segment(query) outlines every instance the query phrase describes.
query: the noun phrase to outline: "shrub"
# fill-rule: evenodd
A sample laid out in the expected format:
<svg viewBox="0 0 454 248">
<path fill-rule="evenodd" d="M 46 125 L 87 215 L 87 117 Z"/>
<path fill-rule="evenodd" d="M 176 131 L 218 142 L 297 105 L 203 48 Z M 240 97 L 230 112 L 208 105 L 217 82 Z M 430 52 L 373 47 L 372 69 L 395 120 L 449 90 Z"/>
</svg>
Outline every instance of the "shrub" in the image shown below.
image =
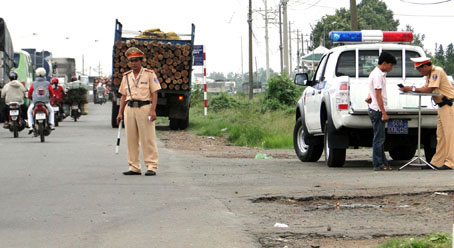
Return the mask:
<svg viewBox="0 0 454 248">
<path fill-rule="evenodd" d="M 218 95 L 212 98 L 209 103 L 210 109 L 211 109 L 216 112 L 221 110 L 233 108 L 238 106 L 239 104 L 239 102 L 231 96 L 225 92 L 223 92 Z"/>
<path fill-rule="evenodd" d="M 274 76 L 268 80 L 268 85 L 265 92 L 264 107 L 268 110 L 275 110 L 285 108 L 285 106 L 294 106 L 297 100 L 301 93 L 301 89 L 297 88 L 291 80 L 285 75 L 278 75 Z"/>
</svg>

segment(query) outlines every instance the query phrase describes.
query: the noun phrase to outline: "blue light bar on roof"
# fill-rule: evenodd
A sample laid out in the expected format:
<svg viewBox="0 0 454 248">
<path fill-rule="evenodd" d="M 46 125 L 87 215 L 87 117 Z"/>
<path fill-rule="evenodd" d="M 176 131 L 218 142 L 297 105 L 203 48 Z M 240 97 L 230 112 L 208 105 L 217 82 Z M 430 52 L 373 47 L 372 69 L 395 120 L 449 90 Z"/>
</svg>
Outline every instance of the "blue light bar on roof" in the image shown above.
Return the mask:
<svg viewBox="0 0 454 248">
<path fill-rule="evenodd" d="M 349 32 L 343 31 L 334 31 L 329 33 L 329 37 L 332 42 L 361 42 L 362 40 L 362 33 L 359 31 L 347 31 Z"/>
</svg>

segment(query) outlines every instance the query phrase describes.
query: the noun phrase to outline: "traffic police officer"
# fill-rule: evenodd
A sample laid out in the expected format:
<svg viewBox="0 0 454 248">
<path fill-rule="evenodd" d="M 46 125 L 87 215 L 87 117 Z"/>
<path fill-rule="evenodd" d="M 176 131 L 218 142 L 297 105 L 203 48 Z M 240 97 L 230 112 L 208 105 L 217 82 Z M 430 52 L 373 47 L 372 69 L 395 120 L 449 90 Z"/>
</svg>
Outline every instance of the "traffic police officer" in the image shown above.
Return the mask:
<svg viewBox="0 0 454 248">
<path fill-rule="evenodd" d="M 123 173 L 125 175 L 141 175 L 141 167 L 139 153 L 139 141 L 142 148 L 142 152 L 145 165 L 147 168 L 146 176 L 155 176 L 158 168 L 158 154 L 156 142 L 155 127 L 157 100 L 157 91 L 161 89 L 158 79 L 154 71 L 142 67 L 142 61 L 145 53 L 134 47 L 130 47 L 125 53 L 128 59 L 128 65 L 132 70 L 125 72 L 118 92 L 122 94 L 120 108 L 117 118 L 117 124 L 124 118 L 128 147 L 128 158 L 129 170 Z"/>
<path fill-rule="evenodd" d="M 422 76 L 426 76 L 426 82 L 423 88 L 419 88 L 407 86 L 400 88 L 405 92 L 409 91 L 427 93 L 438 93 L 442 96 L 433 96 L 433 101 L 438 105 L 437 138 L 437 143 L 436 152 L 430 163 L 440 169 L 454 169 L 454 108 L 453 104 L 454 100 L 454 88 L 450 82 L 445 72 L 441 67 L 433 66 L 428 57 L 420 57 L 418 58 L 412 58 L 415 67 Z"/>
</svg>

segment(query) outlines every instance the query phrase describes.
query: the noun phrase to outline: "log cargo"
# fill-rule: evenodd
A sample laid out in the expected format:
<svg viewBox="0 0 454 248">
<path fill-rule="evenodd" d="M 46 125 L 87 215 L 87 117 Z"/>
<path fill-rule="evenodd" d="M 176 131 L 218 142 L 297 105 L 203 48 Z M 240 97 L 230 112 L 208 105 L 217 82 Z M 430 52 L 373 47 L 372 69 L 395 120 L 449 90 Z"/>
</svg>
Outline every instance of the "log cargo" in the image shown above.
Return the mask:
<svg viewBox="0 0 454 248">
<path fill-rule="evenodd" d="M 191 58 L 190 54 L 192 50 L 190 44 L 183 45 L 179 44 L 174 45 L 170 43 L 165 43 L 154 40 L 152 41 L 146 41 L 133 39 L 128 41 L 117 40 L 114 47 L 113 80 L 113 85 L 119 85 L 122 79 L 123 73 L 129 70 L 127 59 L 125 52 L 128 48 L 134 46 L 144 52 L 145 56 L 142 63 L 143 67 L 154 70 L 161 85 L 161 88 L 173 90 L 189 90 L 189 82 Z"/>
</svg>

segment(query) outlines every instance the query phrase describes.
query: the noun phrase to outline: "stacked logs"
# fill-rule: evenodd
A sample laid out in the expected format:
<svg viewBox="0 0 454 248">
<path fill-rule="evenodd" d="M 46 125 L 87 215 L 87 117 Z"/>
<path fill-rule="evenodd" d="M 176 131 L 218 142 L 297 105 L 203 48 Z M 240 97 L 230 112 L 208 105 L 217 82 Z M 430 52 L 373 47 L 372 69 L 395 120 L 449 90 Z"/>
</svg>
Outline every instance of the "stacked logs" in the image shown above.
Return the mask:
<svg viewBox="0 0 454 248">
<path fill-rule="evenodd" d="M 116 41 L 114 48 L 113 75 L 113 85 L 120 85 L 123 75 L 123 73 L 129 70 L 127 57 L 125 55 L 126 50 L 131 47 L 136 47 L 145 53 L 145 57 L 142 63 L 143 67 L 154 70 L 163 89 L 178 90 L 189 90 L 189 80 L 191 65 L 191 45 L 189 44 L 182 45 L 178 44 L 174 45 L 169 43 L 163 43 L 155 40 L 153 41 L 140 40 L 132 39 L 133 40 L 121 41 L 122 40 Z"/>
</svg>

